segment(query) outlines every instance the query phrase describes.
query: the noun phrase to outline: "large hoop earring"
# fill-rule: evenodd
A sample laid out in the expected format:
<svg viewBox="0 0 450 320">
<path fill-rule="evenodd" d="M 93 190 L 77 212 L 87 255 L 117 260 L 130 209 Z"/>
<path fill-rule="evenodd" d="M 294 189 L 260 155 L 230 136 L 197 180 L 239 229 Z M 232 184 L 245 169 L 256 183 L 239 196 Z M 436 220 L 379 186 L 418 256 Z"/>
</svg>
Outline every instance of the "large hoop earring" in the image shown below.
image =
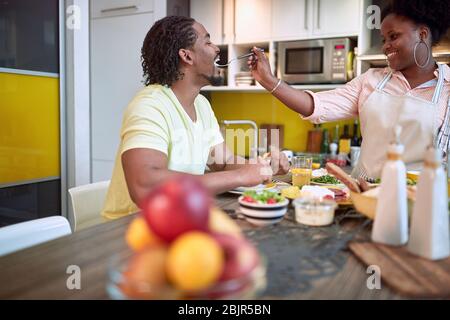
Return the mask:
<svg viewBox="0 0 450 320">
<path fill-rule="evenodd" d="M 425 68 L 428 64 L 430 60 L 430 49 L 426 42 L 424 42 L 421 38 L 421 41 L 417 42 L 415 45 L 413 53 L 414 57 L 414 60 L 416 64 L 419 68 Z M 421 43 L 425 44 L 425 45 L 427 49 L 427 59 L 425 63 L 426 64 L 420 65 L 418 62 L 416 55 L 416 51 L 419 44 L 421 44 Z"/>
</svg>

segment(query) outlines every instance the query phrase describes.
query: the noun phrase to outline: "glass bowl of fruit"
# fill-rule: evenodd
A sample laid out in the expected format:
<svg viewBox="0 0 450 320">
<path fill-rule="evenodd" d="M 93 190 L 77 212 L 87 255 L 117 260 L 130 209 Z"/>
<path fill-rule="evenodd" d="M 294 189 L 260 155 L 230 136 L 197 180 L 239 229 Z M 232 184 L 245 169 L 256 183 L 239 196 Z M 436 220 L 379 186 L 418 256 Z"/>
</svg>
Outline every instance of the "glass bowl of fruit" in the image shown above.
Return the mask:
<svg viewBox="0 0 450 320">
<path fill-rule="evenodd" d="M 265 288 L 266 278 L 266 261 L 259 253 L 255 246 L 246 239 L 239 226 L 224 212 L 212 205 L 208 190 L 194 177 L 179 176 L 168 180 L 152 190 L 140 205 L 141 211 L 130 223 L 125 234 L 125 240 L 132 252 L 124 252 L 112 258 L 108 271 L 108 280 L 107 291 L 112 299 L 153 299 L 157 300 L 188 299 L 253 299 Z"/>
<path fill-rule="evenodd" d="M 198 300 L 232 299 L 247 300 L 256 298 L 266 289 L 266 259 L 246 239 L 222 234 L 210 235 L 192 232 L 186 235 L 192 237 L 205 236 L 214 238 L 221 248 L 223 257 L 221 261 L 214 263 L 214 250 L 205 243 L 200 247 L 190 250 L 185 245 L 174 243 L 179 248 L 152 246 L 140 252 L 127 251 L 116 255 L 111 259 L 108 270 L 108 277 L 107 292 L 110 298 L 117 300 Z M 187 255 L 179 251 L 187 249 L 194 256 L 187 261 Z M 210 257 L 205 259 L 199 256 L 195 251 L 202 251 Z"/>
</svg>

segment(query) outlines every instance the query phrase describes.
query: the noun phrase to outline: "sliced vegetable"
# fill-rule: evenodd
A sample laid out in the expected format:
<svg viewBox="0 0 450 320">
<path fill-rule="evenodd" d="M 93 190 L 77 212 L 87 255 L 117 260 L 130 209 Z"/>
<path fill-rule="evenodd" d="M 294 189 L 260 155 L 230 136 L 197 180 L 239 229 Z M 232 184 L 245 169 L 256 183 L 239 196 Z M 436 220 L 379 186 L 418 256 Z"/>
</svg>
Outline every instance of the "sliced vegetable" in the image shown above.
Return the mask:
<svg viewBox="0 0 450 320">
<path fill-rule="evenodd" d="M 243 201 L 251 203 L 270 204 L 275 204 L 281 202 L 285 200 L 285 198 L 277 193 L 265 190 L 261 192 L 257 192 L 253 190 L 244 193 Z"/>
<path fill-rule="evenodd" d="M 323 176 L 315 178 L 312 178 L 311 181 L 313 182 L 325 184 L 334 184 L 332 185 L 342 184 L 340 181 L 333 176 L 329 175 L 323 175 Z"/>
</svg>

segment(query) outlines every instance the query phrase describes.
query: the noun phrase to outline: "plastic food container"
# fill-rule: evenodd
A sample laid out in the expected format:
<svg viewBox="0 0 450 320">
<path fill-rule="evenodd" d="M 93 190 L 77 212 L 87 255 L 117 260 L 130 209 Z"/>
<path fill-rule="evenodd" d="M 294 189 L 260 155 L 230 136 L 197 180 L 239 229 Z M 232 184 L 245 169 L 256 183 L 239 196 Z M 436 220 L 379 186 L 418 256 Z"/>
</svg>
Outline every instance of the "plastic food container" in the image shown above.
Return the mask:
<svg viewBox="0 0 450 320">
<path fill-rule="evenodd" d="M 317 200 L 306 198 L 299 198 L 294 201 L 293 204 L 295 208 L 295 218 L 297 222 L 305 225 L 312 226 L 326 226 L 332 224 L 334 220 L 335 210 L 337 206 L 336 202 L 329 200 Z"/>
</svg>

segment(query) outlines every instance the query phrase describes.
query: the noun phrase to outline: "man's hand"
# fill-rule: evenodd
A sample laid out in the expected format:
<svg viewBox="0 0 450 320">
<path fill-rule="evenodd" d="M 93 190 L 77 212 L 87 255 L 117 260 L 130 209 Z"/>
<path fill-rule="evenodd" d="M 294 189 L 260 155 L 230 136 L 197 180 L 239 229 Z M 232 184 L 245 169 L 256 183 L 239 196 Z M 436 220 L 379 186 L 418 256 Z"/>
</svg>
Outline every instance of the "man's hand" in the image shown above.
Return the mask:
<svg viewBox="0 0 450 320">
<path fill-rule="evenodd" d="M 285 154 L 278 149 L 274 148 L 272 148 L 270 153 L 271 161 L 271 166 L 274 173 L 274 175 L 283 175 L 288 173 L 290 168 L 289 162 Z"/>
<path fill-rule="evenodd" d="M 241 186 L 246 187 L 252 187 L 263 183 L 270 182 L 272 177 L 273 173 L 272 169 L 268 161 L 263 159 L 259 157 L 256 163 L 250 163 L 242 166 L 240 169 L 236 170 L 239 176 L 240 182 L 241 182 Z"/>
</svg>

